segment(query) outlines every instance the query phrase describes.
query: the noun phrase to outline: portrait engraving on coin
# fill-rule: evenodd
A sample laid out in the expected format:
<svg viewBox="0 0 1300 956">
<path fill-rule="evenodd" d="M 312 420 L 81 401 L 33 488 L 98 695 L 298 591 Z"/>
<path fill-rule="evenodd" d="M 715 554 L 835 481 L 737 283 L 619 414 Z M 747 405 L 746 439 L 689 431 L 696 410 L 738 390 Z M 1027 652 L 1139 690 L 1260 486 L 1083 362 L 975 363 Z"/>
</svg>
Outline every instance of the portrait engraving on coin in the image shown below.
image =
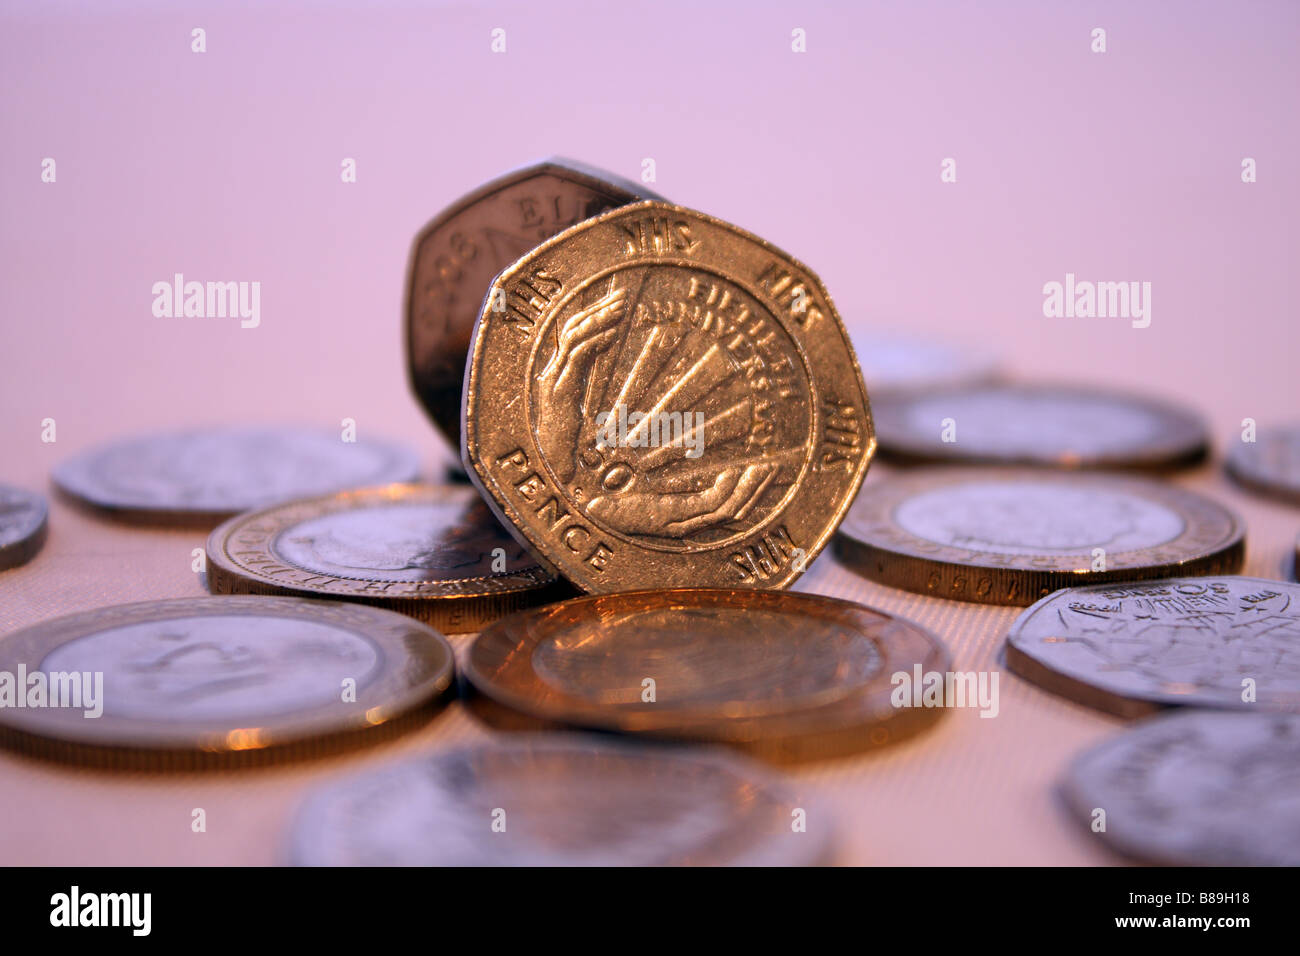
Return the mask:
<svg viewBox="0 0 1300 956">
<path fill-rule="evenodd" d="M 1187 705 L 1245 709 L 1300 710 L 1300 585 L 1247 577 L 1222 576 L 1075 588 L 1056 593 L 1027 610 L 1014 624 L 1008 636 L 1008 663 L 1036 680 L 1045 668 L 1045 682 L 1051 688 L 1124 715 L 1144 714 L 1159 705 Z M 1052 677 L 1066 678 L 1076 683 L 1052 686 Z"/>
</svg>

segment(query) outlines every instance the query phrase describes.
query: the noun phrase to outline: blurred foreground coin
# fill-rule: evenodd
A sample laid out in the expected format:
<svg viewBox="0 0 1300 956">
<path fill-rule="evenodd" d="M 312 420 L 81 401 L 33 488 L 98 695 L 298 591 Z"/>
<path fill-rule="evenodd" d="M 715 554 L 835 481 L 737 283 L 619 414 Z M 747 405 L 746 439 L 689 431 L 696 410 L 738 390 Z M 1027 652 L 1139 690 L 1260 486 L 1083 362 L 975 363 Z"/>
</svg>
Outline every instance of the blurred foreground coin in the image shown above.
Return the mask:
<svg viewBox="0 0 1300 956">
<path fill-rule="evenodd" d="M 743 590 L 699 590 L 681 589 L 584 597 L 511 616 L 485 629 L 470 647 L 464 676 L 481 695 L 472 704 L 488 721 L 520 726 L 511 713 L 557 723 L 662 737 L 725 743 L 779 763 L 839 756 L 896 741 L 929 726 L 942 714 L 942 707 L 898 706 L 892 701 L 900 672 L 910 684 L 919 674 L 947 673 L 949 658 L 937 639 L 916 625 L 855 603 L 802 593 Z"/>
<path fill-rule="evenodd" d="M 301 866 L 415 866 L 808 865 L 822 861 L 831 829 L 823 813 L 798 804 L 786 788 L 750 762 L 710 751 L 623 743 L 570 734 L 524 736 L 501 743 L 434 753 L 329 786 L 311 796 L 300 812 L 292 838 L 292 859 Z M 806 832 L 797 832 L 794 825 L 801 808 L 807 813 Z"/>
<path fill-rule="evenodd" d="M 48 509 L 44 496 L 13 486 L 0 484 L 0 571 L 19 566 L 30 560 L 38 553 L 46 538 Z"/>
<path fill-rule="evenodd" d="M 1091 826 L 1099 808 L 1105 811 L 1105 831 L 1096 834 L 1116 851 L 1143 861 L 1167 865 L 1250 866 L 1300 866 L 1300 714 L 1235 714 L 1188 711 L 1152 718 L 1113 737 L 1075 760 L 1063 783 L 1063 794 L 1077 820 Z"/>
<path fill-rule="evenodd" d="M 418 618 L 449 634 L 477 631 L 486 623 L 512 611 L 561 596 L 556 577 L 538 566 L 504 529 L 474 490 L 466 486 L 390 485 L 293 502 L 235 517 L 216 529 L 208 539 L 208 587 L 215 593 L 285 594 L 346 599 L 375 604 Z"/>
<path fill-rule="evenodd" d="M 63 492 L 125 520 L 213 524 L 240 512 L 294 498 L 337 491 L 345 488 L 413 480 L 419 470 L 415 456 L 403 446 L 375 441 L 343 442 L 339 432 L 283 427 L 250 426 L 213 428 L 127 439 L 84 453 L 57 465 L 52 478 Z"/>
<path fill-rule="evenodd" d="M 430 417 L 455 448 L 459 450 L 463 382 L 472 329 L 482 307 L 484 295 L 496 275 L 543 240 L 604 210 L 654 195 L 638 185 L 566 159 L 555 158 L 510 172 L 463 196 L 424 227 L 414 242 L 408 268 L 406 310 L 407 361 L 411 385 Z"/>
<path fill-rule="evenodd" d="M 866 486 L 839 530 L 837 552 L 845 562 L 871 580 L 923 594 L 990 604 L 1027 605 L 1060 588 L 1097 582 L 1236 572 L 1244 559 L 1243 526 L 1236 516 L 1212 500 L 1175 486 L 1145 478 L 1026 469 L 938 468 L 908 473 Z"/>
<path fill-rule="evenodd" d="M 1253 491 L 1294 504 L 1300 504 L 1300 424 L 1260 430 L 1256 442 L 1238 442 L 1233 445 L 1227 461 L 1227 470 L 1236 481 Z"/>
<path fill-rule="evenodd" d="M 182 769 L 328 753 L 361 740 L 380 739 L 410 724 L 422 709 L 449 689 L 454 671 L 450 645 L 435 631 L 402 615 L 361 605 L 266 597 L 228 597 L 171 600 L 114 606 L 51 620 L 5 636 L 0 643 L 0 742 L 25 752 L 92 765 Z"/>
<path fill-rule="evenodd" d="M 1300 711 L 1300 585 L 1235 575 L 1071 588 L 1054 593 L 1021 614 L 1007 636 L 1007 663 L 1014 671 L 1053 692 L 1123 717 L 1141 716 L 1167 705 Z"/>
<path fill-rule="evenodd" d="M 882 457 L 905 464 L 943 463 L 990 464 L 1090 468 L 1164 470 L 1196 463 L 1206 455 L 1208 435 L 1202 420 L 1189 411 L 1149 399 L 1096 390 L 1045 385 L 988 385 L 884 397 L 873 404 Z"/>
<path fill-rule="evenodd" d="M 495 280 L 474 333 L 465 391 L 463 456 L 472 478 L 504 520 L 539 557 L 584 591 L 603 592 L 652 587 L 783 588 L 797 578 L 829 539 L 864 476 L 875 445 L 863 381 L 843 326 L 821 282 L 804 266 L 750 233 L 700 213 L 658 201 L 618 208 L 568 230 L 530 252 Z"/>
</svg>

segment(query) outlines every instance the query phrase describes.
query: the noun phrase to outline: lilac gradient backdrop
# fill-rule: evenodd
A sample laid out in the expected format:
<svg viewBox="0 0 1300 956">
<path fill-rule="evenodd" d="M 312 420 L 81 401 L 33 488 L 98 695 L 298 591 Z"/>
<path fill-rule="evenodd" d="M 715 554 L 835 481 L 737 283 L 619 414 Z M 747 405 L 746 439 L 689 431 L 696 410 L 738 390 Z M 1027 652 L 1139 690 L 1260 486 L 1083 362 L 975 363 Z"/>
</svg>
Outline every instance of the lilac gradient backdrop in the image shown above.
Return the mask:
<svg viewBox="0 0 1300 956">
<path fill-rule="evenodd" d="M 269 418 L 338 423 L 437 445 L 406 388 L 401 346 L 402 281 L 410 238 L 441 207 L 486 178 L 533 158 L 560 152 L 635 178 L 643 156 L 656 159 L 660 193 L 757 231 L 819 270 L 850 327 L 878 327 L 996 348 L 1013 374 L 1121 383 L 1187 400 L 1211 416 L 1220 442 L 1248 415 L 1264 423 L 1295 411 L 1297 332 L 1295 294 L 1300 3 L 705 4 L 669 3 L 507 3 L 482 11 L 463 4 L 118 3 L 5 3 L 0 32 L 0 194 L 3 279 L 0 285 L 0 448 L 39 469 L 85 445 L 139 427 Z M 1040 288 L 1070 270 L 1083 278 L 1152 281 L 1153 324 L 1141 331 L 1121 320 L 1045 319 Z M 246 331 L 230 320 L 154 319 L 150 286 L 178 271 L 196 279 L 261 281 L 262 326 Z M 59 424 L 58 446 L 39 445 L 39 421 L 49 415 Z M 1109 53 L 1089 52 L 1092 27 L 1108 30 Z M 489 53 L 489 31 L 507 28 L 507 54 Z M 340 183 L 342 157 L 357 158 L 359 182 Z M 206 28 L 208 53 L 190 53 L 191 27 Z M 1240 182 L 1242 157 L 1258 160 L 1259 182 Z M 940 183 L 940 160 L 957 159 L 958 183 Z M 808 53 L 791 53 L 790 30 L 807 30 Z M 57 159 L 57 184 L 39 181 L 45 156 Z"/>
</svg>

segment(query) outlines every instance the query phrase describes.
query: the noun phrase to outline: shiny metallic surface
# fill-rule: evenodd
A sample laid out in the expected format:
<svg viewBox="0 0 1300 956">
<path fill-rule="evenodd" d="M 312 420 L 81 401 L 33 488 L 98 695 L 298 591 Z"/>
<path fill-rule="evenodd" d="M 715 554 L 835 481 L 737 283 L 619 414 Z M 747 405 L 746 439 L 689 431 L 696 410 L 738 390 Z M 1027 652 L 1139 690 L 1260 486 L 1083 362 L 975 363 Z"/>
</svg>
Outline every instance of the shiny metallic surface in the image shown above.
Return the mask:
<svg viewBox="0 0 1300 956">
<path fill-rule="evenodd" d="M 232 518 L 209 536 L 207 583 L 213 593 L 279 594 L 351 600 L 385 607 L 420 619 L 446 633 L 469 633 L 510 612 L 569 594 L 552 573 L 539 567 L 502 527 L 472 487 L 462 486 L 406 485 L 397 484 L 296 501 Z"/>
<path fill-rule="evenodd" d="M 923 594 L 982 603 L 1026 606 L 1061 588 L 1110 581 L 1128 581 L 1186 575 L 1234 573 L 1244 561 L 1244 525 L 1235 515 L 1211 499 L 1176 486 L 1141 477 L 1025 469 L 935 468 L 902 473 L 865 489 L 841 526 L 836 541 L 837 554 L 850 566 L 871 580 Z"/>
<path fill-rule="evenodd" d="M 727 754 L 613 741 L 584 735 L 530 735 L 488 745 L 436 752 L 328 786 L 311 796 L 298 814 L 291 841 L 292 862 L 311 866 L 503 866 L 810 865 L 824 860 L 831 829 L 827 815 L 809 810 L 807 832 L 795 832 L 791 815 L 801 807 L 786 785 L 771 778 L 760 767 Z"/>
<path fill-rule="evenodd" d="M 558 156 L 508 173 L 466 194 L 428 223 L 415 238 L 408 265 L 405 308 L 408 375 L 413 390 L 433 422 L 454 447 L 459 448 L 462 388 L 471 335 L 487 290 L 496 275 L 543 240 L 607 209 L 656 195 L 635 183 Z"/>
<path fill-rule="evenodd" d="M 542 721 L 665 738 L 726 743 L 773 762 L 786 763 L 845 755 L 894 742 L 930 726 L 942 713 L 942 709 L 897 707 L 891 701 L 896 673 L 946 671 L 948 654 L 934 637 L 914 624 L 852 602 L 793 592 L 685 589 L 589 596 L 515 615 L 486 628 L 473 642 L 464 664 L 464 678 L 489 702 Z"/>
<path fill-rule="evenodd" d="M 1237 442 L 1232 445 L 1226 464 L 1228 474 L 1241 485 L 1257 493 L 1300 506 L 1300 424 L 1259 430 L 1254 442 Z"/>
<path fill-rule="evenodd" d="M 876 446 L 870 411 L 857 360 L 828 294 L 810 270 L 762 240 L 717 218 L 653 200 L 613 210 L 550 239 L 514 264 L 494 281 L 475 331 L 465 384 L 463 456 L 472 478 L 501 517 L 539 558 L 586 592 L 604 592 L 651 587 L 783 588 L 799 577 L 830 537 L 861 482 Z"/>
<path fill-rule="evenodd" d="M 1300 586 L 1293 583 L 1237 576 L 1213 576 L 1072 588 L 1052 594 L 1024 612 L 1012 626 L 1006 642 L 1007 661 L 1012 670 L 1051 691 L 1120 716 L 1139 716 L 1171 705 L 1253 710 L 1300 710 Z"/>
</svg>

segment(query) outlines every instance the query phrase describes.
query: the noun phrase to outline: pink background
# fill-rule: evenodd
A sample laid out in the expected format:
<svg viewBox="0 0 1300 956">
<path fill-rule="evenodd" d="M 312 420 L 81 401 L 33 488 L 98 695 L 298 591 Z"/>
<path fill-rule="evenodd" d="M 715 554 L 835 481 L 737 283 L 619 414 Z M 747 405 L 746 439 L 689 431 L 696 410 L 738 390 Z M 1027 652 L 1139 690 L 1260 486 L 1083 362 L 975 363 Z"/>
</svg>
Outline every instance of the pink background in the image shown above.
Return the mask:
<svg viewBox="0 0 1300 956">
<path fill-rule="evenodd" d="M 407 391 L 402 346 L 402 283 L 410 241 L 420 225 L 463 192 L 510 167 L 556 152 L 637 179 L 645 156 L 657 161 L 657 192 L 754 230 L 817 269 L 851 329 L 884 328 L 995 351 L 1013 376 L 1124 385 L 1188 402 L 1210 418 L 1219 444 L 1235 439 L 1243 416 L 1266 424 L 1296 417 L 1296 301 L 1300 8 L 1295 2 L 1207 3 L 501 3 L 484 10 L 448 3 L 159 3 L 4 3 L 0 37 L 0 480 L 44 488 L 51 465 L 93 442 L 163 426 L 261 419 L 311 422 L 411 440 L 431 467 L 447 453 Z M 1063 761 L 1120 724 L 1043 694 L 1004 672 L 1002 720 L 958 713 L 923 743 L 800 778 L 855 819 L 840 858 L 860 862 L 1105 862 L 1114 859 L 1065 825 L 1047 795 Z M 242 781 L 75 779 L 76 772 L 0 756 L 0 859 L 16 862 L 271 862 L 297 796 L 335 765 Z M 32 565 L 0 578 L 0 631 L 104 603 L 201 593 L 187 564 L 202 535 L 117 528 L 54 504 L 50 545 Z M 979 609 L 870 586 L 823 558 L 806 585 L 909 614 L 948 640 L 959 668 L 991 666 L 1014 609 Z M 245 331 L 235 319 L 154 319 L 151 286 L 178 271 L 192 279 L 262 282 L 262 326 Z M 1045 319 L 1041 287 L 1073 271 L 1082 279 L 1151 281 L 1152 326 L 1139 331 L 1120 319 Z M 1251 524 L 1251 574 L 1284 575 L 1298 512 L 1240 497 L 1211 466 L 1186 480 L 1242 510 Z M 395 748 L 482 736 L 462 712 Z M 189 806 L 215 806 L 225 837 L 189 840 Z M 507 54 L 489 53 L 491 28 L 507 29 Z M 190 28 L 207 29 L 207 53 L 190 53 Z M 1107 29 L 1109 52 L 1090 53 L 1090 31 Z M 1241 159 L 1256 158 L 1259 182 L 1241 183 Z M 958 183 L 940 183 L 943 158 L 957 159 Z M 43 418 L 57 419 L 58 443 L 39 441 Z M 344 157 L 358 161 L 358 183 L 339 181 Z M 57 184 L 40 182 L 42 158 L 57 160 Z M 791 53 L 792 28 L 806 29 L 808 53 Z"/>
</svg>

